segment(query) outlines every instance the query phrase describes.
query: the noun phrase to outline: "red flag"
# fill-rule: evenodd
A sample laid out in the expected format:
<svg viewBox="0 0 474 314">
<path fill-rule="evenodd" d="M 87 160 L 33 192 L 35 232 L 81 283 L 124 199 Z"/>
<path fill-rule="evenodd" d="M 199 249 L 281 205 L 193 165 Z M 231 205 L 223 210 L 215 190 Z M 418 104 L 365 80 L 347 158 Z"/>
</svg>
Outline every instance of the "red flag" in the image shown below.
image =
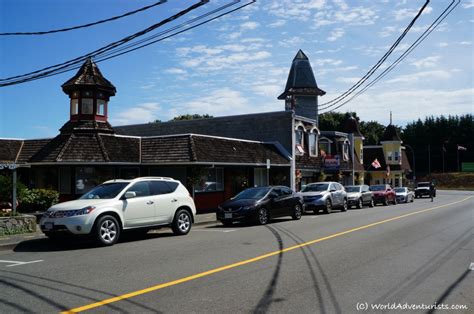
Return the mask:
<svg viewBox="0 0 474 314">
<path fill-rule="evenodd" d="M 457 150 L 460 151 L 466 151 L 467 149 L 467 148 L 460 145 L 457 145 Z"/>
<path fill-rule="evenodd" d="M 371 165 L 376 169 L 380 168 L 381 166 L 378 160 L 377 161 L 377 157 L 372 163 Z"/>
</svg>

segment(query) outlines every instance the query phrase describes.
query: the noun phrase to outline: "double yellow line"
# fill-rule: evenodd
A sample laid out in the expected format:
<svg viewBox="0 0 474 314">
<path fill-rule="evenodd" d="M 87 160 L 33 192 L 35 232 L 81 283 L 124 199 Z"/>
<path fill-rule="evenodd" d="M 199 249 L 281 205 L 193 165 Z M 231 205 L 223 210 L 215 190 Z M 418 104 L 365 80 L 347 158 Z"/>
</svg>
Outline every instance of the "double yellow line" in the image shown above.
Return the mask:
<svg viewBox="0 0 474 314">
<path fill-rule="evenodd" d="M 440 208 L 451 206 L 466 201 L 474 196 L 469 196 L 459 201 L 443 205 L 433 207 L 402 215 L 376 222 L 351 229 L 324 237 L 316 239 L 310 241 L 272 252 L 249 259 L 234 263 L 186 277 L 157 285 L 118 296 L 110 298 L 97 302 L 86 305 L 68 310 L 60 313 L 77 313 L 99 307 L 112 303 L 127 299 L 172 286 L 187 282 L 237 267 L 253 263 L 286 252 L 290 251 L 344 235 L 369 228 L 386 223 Z"/>
</svg>

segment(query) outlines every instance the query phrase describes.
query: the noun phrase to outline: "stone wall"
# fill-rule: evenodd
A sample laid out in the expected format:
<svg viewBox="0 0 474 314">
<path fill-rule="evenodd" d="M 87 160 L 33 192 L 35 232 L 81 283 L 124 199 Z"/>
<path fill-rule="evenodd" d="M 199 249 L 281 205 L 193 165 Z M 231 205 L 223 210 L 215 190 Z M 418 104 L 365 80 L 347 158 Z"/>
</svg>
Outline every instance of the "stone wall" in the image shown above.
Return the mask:
<svg viewBox="0 0 474 314">
<path fill-rule="evenodd" d="M 36 232 L 36 220 L 35 216 L 25 215 L 20 216 L 10 217 L 0 217 L 0 236 L 5 235 Z"/>
</svg>

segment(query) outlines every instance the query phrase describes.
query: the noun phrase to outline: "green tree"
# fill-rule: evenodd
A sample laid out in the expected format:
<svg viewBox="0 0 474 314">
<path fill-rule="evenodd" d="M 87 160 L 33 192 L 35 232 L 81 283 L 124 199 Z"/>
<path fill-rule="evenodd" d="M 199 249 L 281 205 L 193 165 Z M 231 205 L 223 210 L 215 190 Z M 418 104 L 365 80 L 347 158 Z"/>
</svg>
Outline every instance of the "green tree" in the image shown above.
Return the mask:
<svg viewBox="0 0 474 314">
<path fill-rule="evenodd" d="M 180 115 L 170 120 L 171 121 L 189 120 L 200 119 L 206 119 L 213 118 L 213 116 L 208 114 L 202 114 L 204 115 L 198 114 L 183 114 L 185 115 Z"/>
</svg>

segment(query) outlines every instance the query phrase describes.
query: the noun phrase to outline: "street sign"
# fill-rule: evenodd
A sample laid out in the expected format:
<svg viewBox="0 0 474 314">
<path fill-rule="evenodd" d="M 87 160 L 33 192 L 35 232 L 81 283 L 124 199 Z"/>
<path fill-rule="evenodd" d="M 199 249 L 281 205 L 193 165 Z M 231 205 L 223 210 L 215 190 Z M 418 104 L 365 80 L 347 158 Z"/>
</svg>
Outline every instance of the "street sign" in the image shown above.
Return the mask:
<svg viewBox="0 0 474 314">
<path fill-rule="evenodd" d="M 17 164 L 13 163 L 0 163 L 0 170 L 7 169 L 13 170 L 18 168 L 19 166 Z"/>
</svg>

